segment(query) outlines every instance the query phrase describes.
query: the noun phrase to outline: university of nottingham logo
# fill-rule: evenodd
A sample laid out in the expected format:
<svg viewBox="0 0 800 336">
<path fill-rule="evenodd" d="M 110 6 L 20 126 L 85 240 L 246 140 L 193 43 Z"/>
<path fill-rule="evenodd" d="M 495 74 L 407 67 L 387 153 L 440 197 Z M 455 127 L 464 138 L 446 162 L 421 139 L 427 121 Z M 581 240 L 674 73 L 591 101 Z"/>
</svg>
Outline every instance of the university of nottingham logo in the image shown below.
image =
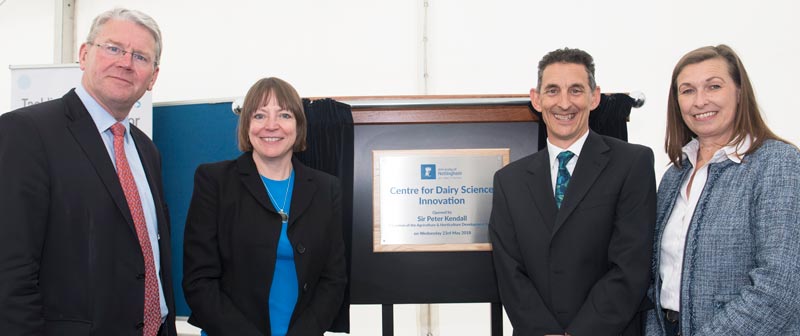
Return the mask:
<svg viewBox="0 0 800 336">
<path fill-rule="evenodd" d="M 435 180 L 436 178 L 436 165 L 434 164 L 422 164 L 421 167 L 421 179 L 424 180 Z"/>
</svg>

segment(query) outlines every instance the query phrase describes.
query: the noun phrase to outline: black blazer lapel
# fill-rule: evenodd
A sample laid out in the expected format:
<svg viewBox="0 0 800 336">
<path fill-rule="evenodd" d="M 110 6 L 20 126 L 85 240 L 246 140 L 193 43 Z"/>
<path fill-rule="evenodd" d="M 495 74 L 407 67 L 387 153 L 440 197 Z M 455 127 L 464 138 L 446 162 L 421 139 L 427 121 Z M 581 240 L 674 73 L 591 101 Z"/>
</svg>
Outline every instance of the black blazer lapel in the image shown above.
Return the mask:
<svg viewBox="0 0 800 336">
<path fill-rule="evenodd" d="M 64 96 L 63 99 L 67 106 L 65 113 L 72 122 L 68 124 L 68 128 L 77 142 L 81 147 L 108 191 L 117 206 L 128 224 L 131 232 L 135 234 L 135 229 L 131 213 L 124 195 L 119 179 L 97 127 L 83 104 L 73 89 Z"/>
<path fill-rule="evenodd" d="M 295 173 L 294 187 L 292 195 L 290 216 L 288 225 L 291 227 L 296 221 L 309 207 L 316 191 L 317 187 L 313 182 L 313 175 L 310 169 L 304 165 L 297 159 L 293 157 L 292 162 Z"/>
<path fill-rule="evenodd" d="M 302 214 L 309 206 L 316 190 L 316 186 L 313 182 L 313 175 L 308 167 L 305 166 L 293 157 L 292 162 L 295 173 L 294 187 L 292 195 L 288 226 L 291 226 Z M 240 173 L 241 181 L 259 204 L 267 210 L 276 214 L 278 213 L 268 196 L 252 157 L 252 151 L 242 155 L 237 159 L 237 163 Z"/>
<path fill-rule="evenodd" d="M 171 281 L 172 277 L 171 270 L 171 240 L 169 216 L 165 201 L 163 200 L 162 185 L 162 180 L 160 174 L 161 165 L 159 155 L 155 147 L 150 138 L 135 126 L 131 124 L 130 129 L 130 133 L 135 145 L 145 173 L 154 203 L 157 221 L 158 242 L 160 257 L 162 279 L 162 283 Z M 169 310 L 170 315 L 174 316 L 174 305 L 173 290 L 171 284 L 164 284 L 164 293 Z"/>
<path fill-rule="evenodd" d="M 555 234 L 574 210 L 584 197 L 606 166 L 610 157 L 608 152 L 610 149 L 601 136 L 589 130 L 589 134 L 583 146 L 568 186 L 562 205 L 557 214 L 555 221 L 553 233 Z"/>
<path fill-rule="evenodd" d="M 548 150 L 545 148 L 535 154 L 531 163 L 528 168 L 528 172 L 532 175 L 532 178 L 526 180 L 535 205 L 542 217 L 547 228 L 552 231 L 557 212 L 552 187 Z"/>
<path fill-rule="evenodd" d="M 236 162 L 240 175 L 241 182 L 245 187 L 263 208 L 278 215 L 278 212 L 272 204 L 270 200 L 265 187 L 258 171 L 252 157 L 252 152 L 247 152 L 238 157 L 237 162 Z"/>
<path fill-rule="evenodd" d="M 159 225 L 159 232 L 162 224 L 166 223 L 166 219 L 165 215 L 166 209 L 163 208 L 164 202 L 163 202 L 160 188 L 161 178 L 156 179 L 154 174 L 160 174 L 160 164 L 158 161 L 158 153 L 153 151 L 153 147 L 145 145 L 151 141 L 144 133 L 133 125 L 130 125 L 131 134 L 144 170 L 153 199 L 155 205 L 157 218 Z"/>
</svg>

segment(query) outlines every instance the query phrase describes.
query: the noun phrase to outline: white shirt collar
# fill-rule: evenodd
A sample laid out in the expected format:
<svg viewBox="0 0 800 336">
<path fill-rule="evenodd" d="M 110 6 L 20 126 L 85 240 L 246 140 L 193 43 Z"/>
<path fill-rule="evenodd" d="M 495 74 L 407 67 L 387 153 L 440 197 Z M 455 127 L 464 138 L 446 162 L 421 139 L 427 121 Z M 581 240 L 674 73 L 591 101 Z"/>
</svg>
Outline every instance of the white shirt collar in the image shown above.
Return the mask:
<svg viewBox="0 0 800 336">
<path fill-rule="evenodd" d="M 709 163 L 715 163 L 723 161 L 727 158 L 736 163 L 741 163 L 744 154 L 750 147 L 752 143 L 752 138 L 748 135 L 737 145 L 728 145 L 721 148 L 715 153 Z M 695 138 L 694 138 L 682 148 L 683 157 L 689 160 L 692 166 L 696 167 L 697 156 L 699 149 L 699 141 Z"/>
<path fill-rule="evenodd" d="M 118 121 L 96 101 L 81 84 L 76 87 L 75 91 L 92 118 L 100 134 L 106 131 Z M 126 118 L 121 122 L 127 130 L 126 135 L 130 133 L 129 118 Z"/>
<path fill-rule="evenodd" d="M 573 159 L 576 161 L 580 153 L 585 142 L 588 137 L 589 131 L 587 131 L 570 146 L 569 148 L 563 149 L 555 145 L 550 142 L 549 137 L 547 140 L 547 145 L 551 168 L 558 165 L 557 155 L 563 151 L 567 150 L 572 152 L 574 154 Z"/>
</svg>

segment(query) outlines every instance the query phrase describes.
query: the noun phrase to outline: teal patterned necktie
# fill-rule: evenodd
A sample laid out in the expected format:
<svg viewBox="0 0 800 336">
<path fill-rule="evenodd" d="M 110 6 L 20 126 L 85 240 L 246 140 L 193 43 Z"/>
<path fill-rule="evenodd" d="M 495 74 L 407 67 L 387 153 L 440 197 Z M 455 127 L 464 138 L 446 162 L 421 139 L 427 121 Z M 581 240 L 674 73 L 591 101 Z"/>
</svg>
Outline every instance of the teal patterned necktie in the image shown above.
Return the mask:
<svg viewBox="0 0 800 336">
<path fill-rule="evenodd" d="M 570 174 L 566 167 L 567 164 L 574 155 L 575 154 L 569 151 L 564 151 L 558 154 L 557 159 L 559 160 L 559 164 L 556 183 L 555 194 L 555 198 L 557 207 L 560 208 L 562 202 L 570 179 Z"/>
</svg>

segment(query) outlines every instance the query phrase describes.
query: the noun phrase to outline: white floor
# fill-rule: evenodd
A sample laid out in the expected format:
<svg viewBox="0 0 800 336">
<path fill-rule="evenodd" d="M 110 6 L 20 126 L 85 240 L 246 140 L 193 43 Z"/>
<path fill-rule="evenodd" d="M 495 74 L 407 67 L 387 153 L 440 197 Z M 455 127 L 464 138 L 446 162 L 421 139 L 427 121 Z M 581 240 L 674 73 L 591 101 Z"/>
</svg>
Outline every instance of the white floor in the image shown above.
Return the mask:
<svg viewBox="0 0 800 336">
<path fill-rule="evenodd" d="M 176 317 L 176 328 L 179 336 L 196 336 L 200 335 L 200 329 L 193 326 L 188 323 L 186 317 Z"/>
<path fill-rule="evenodd" d="M 486 303 L 473 303 L 469 304 L 438 304 L 430 305 L 431 313 L 421 310 L 422 305 L 410 304 L 402 304 L 394 305 L 394 335 L 399 336 L 408 336 L 431 335 L 440 336 L 463 335 L 490 335 L 490 305 Z M 325 336 L 373 336 L 382 334 L 381 320 L 382 312 L 380 305 L 351 305 L 350 309 L 351 317 L 350 321 L 351 330 L 350 334 L 325 332 Z M 200 336 L 200 329 L 190 325 L 186 321 L 187 317 L 178 317 L 176 325 L 179 336 Z M 514 332 L 505 313 L 504 315 L 503 336 L 509 336 Z M 431 325 L 424 323 L 430 318 Z"/>
</svg>

